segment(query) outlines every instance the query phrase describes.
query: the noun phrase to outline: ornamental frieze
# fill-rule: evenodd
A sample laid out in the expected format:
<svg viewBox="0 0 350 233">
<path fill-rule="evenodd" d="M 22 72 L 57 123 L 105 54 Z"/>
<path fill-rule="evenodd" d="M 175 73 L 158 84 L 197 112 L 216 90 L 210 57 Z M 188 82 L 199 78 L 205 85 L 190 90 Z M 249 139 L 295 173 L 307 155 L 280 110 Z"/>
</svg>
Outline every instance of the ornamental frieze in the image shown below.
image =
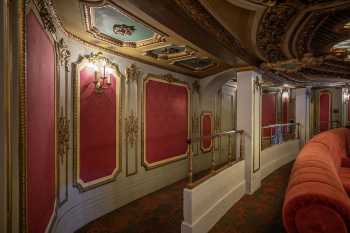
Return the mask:
<svg viewBox="0 0 350 233">
<path fill-rule="evenodd" d="M 294 5 L 288 4 L 280 4 L 273 7 L 267 9 L 261 21 L 260 21 L 256 40 L 258 48 L 268 62 L 275 62 L 280 60 L 284 60 L 287 58 L 283 53 L 281 48 L 285 33 L 287 32 L 291 19 L 295 17 L 297 13 L 297 9 Z"/>
</svg>

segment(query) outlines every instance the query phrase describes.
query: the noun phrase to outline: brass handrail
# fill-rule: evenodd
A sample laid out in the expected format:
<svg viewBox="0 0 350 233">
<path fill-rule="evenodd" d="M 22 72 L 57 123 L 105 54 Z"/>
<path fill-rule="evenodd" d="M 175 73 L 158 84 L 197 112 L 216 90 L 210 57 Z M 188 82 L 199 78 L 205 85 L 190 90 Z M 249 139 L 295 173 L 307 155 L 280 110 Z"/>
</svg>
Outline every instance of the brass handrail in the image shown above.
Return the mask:
<svg viewBox="0 0 350 233">
<path fill-rule="evenodd" d="M 299 123 L 282 123 L 280 124 L 275 124 L 264 126 L 262 126 L 262 129 L 268 128 L 272 128 L 284 126 L 292 126 L 301 124 Z"/>
<path fill-rule="evenodd" d="M 228 135 L 238 134 L 243 133 L 243 130 L 232 130 L 228 131 L 224 131 L 220 133 L 212 134 L 214 135 L 205 136 L 201 136 L 193 138 L 188 139 L 187 143 L 189 144 L 192 143 L 200 141 L 204 139 L 213 139 L 217 137 Z"/>
<path fill-rule="evenodd" d="M 260 127 L 264 130 L 269 129 L 270 135 L 268 136 L 261 135 L 261 144 L 262 150 L 266 149 L 267 148 L 272 145 L 273 145 L 273 140 L 272 142 L 273 135 L 274 133 L 275 135 L 277 131 L 276 130 L 273 134 L 273 129 L 276 128 L 295 127 L 295 131 L 290 134 L 287 133 L 283 131 L 282 132 L 283 137 L 282 140 L 283 141 L 289 140 L 290 139 L 285 139 L 286 136 L 289 136 L 294 135 L 293 138 L 298 139 L 300 136 L 300 123 L 296 122 L 297 123 L 284 123 L 274 124 Z M 270 141 L 269 142 L 268 141 L 266 145 L 266 140 Z"/>
<path fill-rule="evenodd" d="M 236 134 L 240 134 L 240 155 L 239 160 L 243 160 L 244 156 L 244 139 L 243 135 L 244 131 L 242 130 L 229 130 L 231 131 L 226 131 L 207 136 L 201 136 L 187 139 L 188 149 L 188 153 L 187 151 L 188 157 L 188 188 L 192 188 L 203 182 L 207 179 L 216 174 L 219 172 L 215 170 L 216 164 L 214 148 L 215 147 L 215 143 L 214 139 L 218 137 L 228 136 L 229 138 L 229 149 L 231 146 L 231 140 L 230 136 Z M 202 140 L 204 139 L 212 139 L 213 141 L 212 152 L 212 156 L 211 173 L 198 181 L 194 183 L 193 180 L 193 156 L 191 143 L 197 142 Z M 235 162 L 233 159 L 233 155 L 230 152 L 230 150 L 228 150 L 229 156 L 229 161 L 224 168 L 221 168 L 220 171 L 221 171 L 228 167 L 232 166 Z M 232 152 L 233 154 L 233 150 L 232 148 Z"/>
</svg>

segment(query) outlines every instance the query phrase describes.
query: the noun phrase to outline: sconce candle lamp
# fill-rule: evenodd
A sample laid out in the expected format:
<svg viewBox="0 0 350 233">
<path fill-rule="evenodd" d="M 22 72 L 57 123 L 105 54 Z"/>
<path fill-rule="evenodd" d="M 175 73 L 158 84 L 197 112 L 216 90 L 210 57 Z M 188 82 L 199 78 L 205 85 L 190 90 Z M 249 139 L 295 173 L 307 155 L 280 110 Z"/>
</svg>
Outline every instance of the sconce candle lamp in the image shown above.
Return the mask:
<svg viewBox="0 0 350 233">
<path fill-rule="evenodd" d="M 102 54 L 103 53 L 98 53 L 89 57 L 89 65 L 95 72 L 95 77 L 93 83 L 95 85 L 95 89 L 96 93 L 100 94 L 103 93 L 103 90 L 108 88 L 112 85 L 113 63 L 112 63 L 106 58 L 101 56 Z"/>
<path fill-rule="evenodd" d="M 347 103 L 349 102 L 350 95 L 349 90 L 349 88 L 345 88 L 343 92 L 343 94 L 344 102 Z"/>
<path fill-rule="evenodd" d="M 289 90 L 286 88 L 285 87 L 282 91 L 282 99 L 286 101 L 290 100 L 289 99 Z"/>
</svg>

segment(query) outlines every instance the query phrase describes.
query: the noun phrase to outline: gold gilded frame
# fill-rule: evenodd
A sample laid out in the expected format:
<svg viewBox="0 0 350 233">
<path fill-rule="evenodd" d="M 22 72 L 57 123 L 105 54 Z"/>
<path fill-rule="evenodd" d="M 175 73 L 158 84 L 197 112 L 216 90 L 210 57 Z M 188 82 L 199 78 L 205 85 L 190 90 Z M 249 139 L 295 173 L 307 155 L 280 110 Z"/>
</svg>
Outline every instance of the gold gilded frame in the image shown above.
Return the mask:
<svg viewBox="0 0 350 233">
<path fill-rule="evenodd" d="M 191 91 L 189 86 L 187 82 L 181 81 L 175 78 L 170 74 L 162 75 L 152 74 L 148 74 L 143 82 L 143 93 L 142 98 L 143 96 L 142 107 L 142 165 L 148 170 L 156 168 L 187 158 L 187 153 L 189 149 L 187 145 L 187 150 L 185 154 L 172 156 L 167 159 L 153 163 L 149 163 L 146 159 L 146 143 L 145 145 L 146 131 L 147 131 L 145 123 L 147 117 L 145 112 L 146 106 L 146 98 L 147 94 L 146 90 L 146 86 L 149 81 L 152 80 L 159 82 L 175 85 L 185 87 L 187 91 L 188 97 L 187 95 L 188 101 L 187 99 L 188 107 L 188 133 L 187 137 L 190 138 L 191 136 Z M 168 139 L 171 140 L 171 138 Z"/>
<path fill-rule="evenodd" d="M 58 63 L 56 53 L 57 53 L 55 28 L 53 27 L 52 20 L 47 7 L 44 1 L 30 1 L 18 0 L 16 6 L 16 13 L 17 18 L 16 23 L 18 39 L 18 43 L 16 49 L 18 67 L 19 85 L 19 167 L 19 172 L 20 176 L 19 185 L 20 185 L 19 194 L 20 209 L 19 214 L 19 228 L 20 232 L 24 233 L 28 232 L 28 228 L 27 187 L 27 110 L 27 89 L 26 58 L 27 55 L 26 50 L 26 16 L 31 12 L 35 15 L 42 28 L 46 33 L 51 42 L 54 54 L 54 66 L 55 64 L 54 73 L 54 102 L 55 136 L 55 159 L 55 200 L 52 214 L 46 227 L 46 232 L 50 232 L 57 216 L 58 202 L 58 175 L 57 152 L 57 122 L 58 124 L 57 112 L 59 100 L 59 82 L 57 72 Z"/>
<path fill-rule="evenodd" d="M 211 135 L 213 135 L 214 131 L 214 121 L 212 112 L 208 111 L 203 111 L 200 116 L 200 135 L 202 138 L 203 134 L 203 121 L 205 116 L 210 116 L 211 122 Z M 210 152 L 213 148 L 213 140 L 212 138 L 209 148 L 204 148 L 203 142 L 201 139 L 200 144 L 200 148 L 203 153 L 205 153 Z"/>
<path fill-rule="evenodd" d="M 95 188 L 108 183 L 115 181 L 117 176 L 121 172 L 122 162 L 122 94 L 122 84 L 126 77 L 121 73 L 117 64 L 111 62 L 108 58 L 104 57 L 100 54 L 92 54 L 84 57 L 80 57 L 78 61 L 74 64 L 76 74 L 72 77 L 74 77 L 72 86 L 73 86 L 73 131 L 73 144 L 74 164 L 73 162 L 74 170 L 73 174 L 74 178 L 73 183 L 75 187 L 77 187 L 80 192 L 84 192 Z M 114 69 L 114 74 L 116 77 L 117 86 L 116 89 L 116 132 L 116 166 L 114 170 L 111 175 L 99 178 L 92 181 L 86 182 L 80 179 L 80 164 L 79 160 L 80 156 L 80 144 L 79 142 L 80 134 L 80 71 L 89 64 L 89 59 L 93 58 L 94 56 L 98 59 L 105 59 L 110 62 L 111 65 Z"/>
</svg>

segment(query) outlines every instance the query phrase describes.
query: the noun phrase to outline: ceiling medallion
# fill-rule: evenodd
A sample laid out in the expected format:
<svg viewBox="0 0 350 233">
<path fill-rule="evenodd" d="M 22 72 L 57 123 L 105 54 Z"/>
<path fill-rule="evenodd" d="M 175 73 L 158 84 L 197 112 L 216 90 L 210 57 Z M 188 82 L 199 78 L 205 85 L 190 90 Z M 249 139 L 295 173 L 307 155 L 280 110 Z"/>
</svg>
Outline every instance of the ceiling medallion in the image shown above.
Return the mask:
<svg viewBox="0 0 350 233">
<path fill-rule="evenodd" d="M 114 3 L 106 1 L 97 2 L 90 2 L 84 1 L 84 13 L 87 32 L 91 33 L 96 38 L 119 47 L 129 47 L 136 48 L 140 47 L 164 42 L 166 39 L 166 35 L 142 21 L 140 19 L 118 6 Z"/>
<path fill-rule="evenodd" d="M 312 54 L 308 53 L 307 55 L 306 53 L 302 59 L 293 59 L 275 62 L 276 63 L 263 63 L 261 66 L 262 69 L 267 69 L 276 71 L 280 72 L 284 72 L 288 74 L 297 72 L 304 68 L 306 68 L 312 66 L 317 66 L 322 64 L 324 60 L 324 57 L 313 57 Z"/>
<path fill-rule="evenodd" d="M 113 27 L 113 31 L 115 34 L 119 34 L 125 36 L 131 36 L 135 31 L 136 30 L 134 26 L 130 26 L 125 24 L 115 24 Z"/>
</svg>

